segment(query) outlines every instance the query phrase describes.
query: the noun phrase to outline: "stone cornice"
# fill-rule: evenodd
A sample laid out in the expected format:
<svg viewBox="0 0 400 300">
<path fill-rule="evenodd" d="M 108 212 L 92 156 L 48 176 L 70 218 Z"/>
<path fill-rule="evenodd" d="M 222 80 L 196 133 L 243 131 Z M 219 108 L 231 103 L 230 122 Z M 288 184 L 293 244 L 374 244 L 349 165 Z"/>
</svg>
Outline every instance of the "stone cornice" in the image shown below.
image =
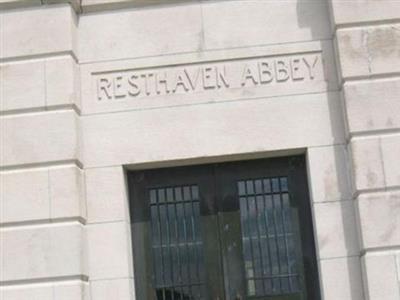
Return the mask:
<svg viewBox="0 0 400 300">
<path fill-rule="evenodd" d="M 197 0 L 130 0 L 0 0 L 0 10 L 16 9 L 20 8 L 31 7 L 46 5 L 68 3 L 72 6 L 77 13 L 83 13 L 101 11 L 119 9 L 134 7 L 142 7 L 152 5 L 179 3 L 186 2 L 186 3 L 197 2 Z"/>
</svg>

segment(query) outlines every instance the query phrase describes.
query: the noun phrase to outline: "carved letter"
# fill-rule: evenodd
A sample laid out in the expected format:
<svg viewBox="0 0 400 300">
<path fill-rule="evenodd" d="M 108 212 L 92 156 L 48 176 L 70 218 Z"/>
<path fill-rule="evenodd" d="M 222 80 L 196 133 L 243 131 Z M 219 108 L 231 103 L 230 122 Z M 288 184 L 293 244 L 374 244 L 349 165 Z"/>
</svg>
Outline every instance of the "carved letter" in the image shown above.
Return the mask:
<svg viewBox="0 0 400 300">
<path fill-rule="evenodd" d="M 156 73 L 155 76 L 156 90 L 157 94 L 161 94 L 160 87 L 161 83 L 162 84 L 165 86 L 165 90 L 166 94 L 170 93 L 170 91 L 168 87 L 167 73 L 165 72 L 164 71 L 164 76 L 162 77 L 161 78 L 160 73 Z"/>
<path fill-rule="evenodd" d="M 100 78 L 97 83 L 98 93 L 98 100 L 103 100 L 102 94 L 104 94 L 108 100 L 112 98 L 110 91 L 111 83 L 107 78 Z"/>
<path fill-rule="evenodd" d="M 195 77 L 193 79 L 190 75 L 189 73 L 185 68 L 184 72 L 191 87 L 194 92 L 196 89 L 199 76 L 200 72 L 200 68 L 197 68 L 195 73 Z"/>
<path fill-rule="evenodd" d="M 128 78 L 128 82 L 131 87 L 132 88 L 128 90 L 129 95 L 135 97 L 139 95 L 140 95 L 141 91 L 136 81 L 139 77 L 137 75 L 133 74 Z"/>
<path fill-rule="evenodd" d="M 258 82 L 253 73 L 250 67 L 246 63 L 242 77 L 242 81 L 241 85 L 244 86 L 246 86 L 246 83 L 248 79 L 252 79 L 251 80 L 255 86 L 256 84 L 257 86 Z"/>
<path fill-rule="evenodd" d="M 226 75 L 226 69 L 224 65 L 221 72 L 220 68 L 216 67 L 215 68 L 217 76 L 217 84 L 218 88 L 220 88 L 222 87 L 222 83 L 221 85 L 222 82 L 227 89 L 228 87 L 229 89 L 230 85 L 227 80 Z"/>
<path fill-rule="evenodd" d="M 180 70 L 179 70 L 176 75 L 175 82 L 175 86 L 173 90 L 173 91 L 175 94 L 179 86 L 182 86 L 183 90 L 188 93 L 189 89 L 184 79 L 187 77 L 183 76 L 184 74 L 185 73 Z"/>
<path fill-rule="evenodd" d="M 283 82 L 288 80 L 289 78 L 288 66 L 284 63 L 286 62 L 282 60 L 277 60 L 275 65 L 276 69 L 276 80 L 279 82 Z"/>
<path fill-rule="evenodd" d="M 149 84 L 148 79 L 154 75 L 153 73 L 149 73 L 147 74 L 142 74 L 141 77 L 144 78 L 145 88 L 146 95 L 149 96 L 151 93 L 149 89 Z"/>
<path fill-rule="evenodd" d="M 306 58 L 303 58 L 303 60 L 307 67 L 309 72 L 310 79 L 313 80 L 315 78 L 314 69 L 318 60 L 318 56 L 315 56 L 314 61 L 312 64 L 309 63 Z"/>
<path fill-rule="evenodd" d="M 300 69 L 300 65 L 299 65 L 301 61 L 299 58 L 295 58 L 290 60 L 291 67 L 291 71 L 292 79 L 295 80 L 303 80 L 304 78 L 301 74 Z"/>
<path fill-rule="evenodd" d="M 260 81 L 261 84 L 266 84 L 272 82 L 273 78 L 271 67 L 270 67 L 268 62 L 259 62 L 258 65 Z"/>
<path fill-rule="evenodd" d="M 115 76 L 113 80 L 114 96 L 117 98 L 122 98 L 126 97 L 126 90 L 124 90 L 123 85 L 123 76 Z"/>
<path fill-rule="evenodd" d="M 202 69 L 203 77 L 203 85 L 204 89 L 214 89 L 216 86 L 217 81 L 216 77 L 216 73 L 214 72 L 214 68 L 210 67 L 205 67 Z M 215 76 L 212 76 L 213 75 Z"/>
</svg>

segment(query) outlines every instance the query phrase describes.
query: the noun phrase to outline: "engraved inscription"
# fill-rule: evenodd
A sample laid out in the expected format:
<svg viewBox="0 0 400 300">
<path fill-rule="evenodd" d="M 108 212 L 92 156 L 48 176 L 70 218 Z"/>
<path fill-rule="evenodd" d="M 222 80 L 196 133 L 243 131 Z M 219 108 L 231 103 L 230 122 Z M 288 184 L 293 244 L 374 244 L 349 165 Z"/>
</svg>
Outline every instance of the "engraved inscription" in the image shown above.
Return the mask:
<svg viewBox="0 0 400 300">
<path fill-rule="evenodd" d="M 248 88 L 293 82 L 294 83 L 305 81 L 323 80 L 323 72 L 321 54 L 311 54 L 258 58 L 243 60 L 175 66 L 167 68 L 161 68 L 133 70 L 96 74 L 95 81 L 98 101 L 129 99 L 191 93 L 199 93 L 214 90 Z"/>
</svg>

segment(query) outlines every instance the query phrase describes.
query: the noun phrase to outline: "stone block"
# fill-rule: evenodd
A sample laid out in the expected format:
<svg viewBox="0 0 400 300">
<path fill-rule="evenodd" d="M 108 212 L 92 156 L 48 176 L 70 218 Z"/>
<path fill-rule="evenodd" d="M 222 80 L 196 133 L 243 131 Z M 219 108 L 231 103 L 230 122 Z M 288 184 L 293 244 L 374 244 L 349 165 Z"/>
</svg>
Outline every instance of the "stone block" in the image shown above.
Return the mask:
<svg viewBox="0 0 400 300">
<path fill-rule="evenodd" d="M 36 113 L 2 117 L 0 120 L 0 147 L 1 151 L 0 164 L 5 167 L 12 166 L 18 166 L 26 164 L 34 164 L 48 162 L 72 160 L 79 160 L 78 138 L 76 113 L 71 110 L 60 110 L 60 111 Z"/>
<path fill-rule="evenodd" d="M 44 108 L 46 104 L 45 67 L 42 61 L 31 61 L 29 62 L 7 63 L 0 65 L 0 90 L 1 94 L 0 101 L 0 111 L 5 111 L 34 108 Z"/>
<path fill-rule="evenodd" d="M 399 283 L 397 275 L 395 255 L 389 253 L 385 255 L 383 253 L 378 255 L 368 254 L 362 258 L 363 271 L 367 300 L 396 300 L 400 299 L 400 294 Z"/>
<path fill-rule="evenodd" d="M 359 254 L 359 245 L 356 221 L 354 209 L 354 203 L 351 199 L 350 201 L 343 201 L 320 203 L 314 203 L 314 209 L 315 227 L 318 252 L 319 259 L 327 259 L 350 256 L 355 256 Z"/>
<path fill-rule="evenodd" d="M 1 79 L 0 86 L 0 90 L 2 93 L 0 100 L 0 111 L 5 112 L 14 112 L 20 110 L 34 109 L 34 110 L 64 106 L 70 106 L 74 105 L 80 109 L 79 88 L 79 71 L 77 65 L 71 56 L 67 55 L 53 58 L 18 62 L 16 63 L 6 63 L 0 66 L 0 75 Z"/>
<path fill-rule="evenodd" d="M 74 105 L 80 110 L 80 91 L 79 68 L 74 59 L 70 56 L 61 56 L 63 57 L 50 58 L 45 60 L 46 72 L 46 88 L 47 107 L 60 106 L 69 106 Z"/>
<path fill-rule="evenodd" d="M 58 283 L 52 283 L 48 282 L 16 285 L 6 286 L 0 287 L 0 299 L 5 300 L 90 300 L 89 288 L 88 284 L 79 280 L 73 280 L 69 281 L 65 281 Z"/>
<path fill-rule="evenodd" d="M 88 169 L 85 171 L 86 181 L 86 190 L 88 210 L 88 223 L 92 223 L 118 221 L 125 221 L 129 222 L 129 206 L 126 192 L 125 177 L 123 167 L 110 167 L 108 168 L 100 168 Z"/>
<path fill-rule="evenodd" d="M 202 39 L 201 35 L 202 31 L 202 25 L 200 5 L 197 3 L 193 5 L 167 6 L 157 7 L 143 11 L 144 10 L 129 10 L 119 11 L 117 18 L 115 13 L 86 15 L 85 17 L 80 19 L 79 28 L 80 33 L 79 54 L 80 62 L 84 62 L 150 56 L 172 54 L 183 52 L 193 52 L 201 48 Z M 98 33 L 101 27 L 101 37 Z"/>
<path fill-rule="evenodd" d="M 320 265 L 322 288 L 323 299 L 329 300 L 333 299 L 342 300 L 364 300 L 362 279 L 360 261 L 359 257 L 346 257 L 344 258 L 329 259 L 320 261 Z"/>
<path fill-rule="evenodd" d="M 307 153 L 308 161 L 309 184 L 311 191 L 312 199 L 314 203 L 321 202 L 347 200 L 352 199 L 351 192 L 350 170 L 348 166 L 349 160 L 346 146 L 342 145 L 336 145 L 338 146 L 333 146 L 309 148 Z"/>
<path fill-rule="evenodd" d="M 344 142 L 344 130 L 340 104 L 337 93 L 306 95 L 210 104 L 137 111 L 100 115 L 85 116 L 81 118 L 82 134 L 85 142 L 84 153 L 85 168 L 94 167 L 166 161 L 170 160 L 224 156 L 239 154 L 311 147 Z M 171 147 L 165 145 L 180 145 Z"/>
<path fill-rule="evenodd" d="M 133 273 L 132 250 L 130 239 L 129 223 L 123 222 L 115 222 L 113 223 L 102 223 L 87 225 L 88 247 L 89 276 L 91 280 L 127 278 L 133 278 Z"/>
<path fill-rule="evenodd" d="M 50 225 L 45 225 L 27 226 L 1 229 L 0 234 L 0 259 L 2 267 L 0 271 L 0 281 L 6 282 L 10 282 L 39 279 L 44 278 L 63 278 L 69 276 L 82 276 L 87 275 L 86 269 L 84 234 L 83 226 L 79 223 L 62 223 Z"/>
<path fill-rule="evenodd" d="M 92 300 L 107 300 L 111 299 L 126 300 L 135 300 L 134 283 L 133 278 L 127 278 L 123 279 L 103 280 L 91 281 Z"/>
<path fill-rule="evenodd" d="M 241 0 L 237 1 L 203 1 L 202 6 L 204 25 L 204 44 L 206 49 L 224 49 L 228 48 L 293 42 L 317 40 L 330 38 L 330 34 L 328 9 L 326 1 L 269 1 L 247 0 Z M 266 26 L 266 20 L 274 26 Z"/>
<path fill-rule="evenodd" d="M 334 16 L 333 23 L 337 26 L 354 24 L 368 22 L 375 22 L 399 20 L 400 18 L 400 2 L 391 0 L 378 0 L 380 1 L 372 0 L 331 0 L 333 15 Z"/>
<path fill-rule="evenodd" d="M 86 212 L 85 191 L 83 171 L 75 166 L 64 166 L 66 167 L 50 168 L 49 171 L 49 187 L 51 203 L 50 216 L 51 219 L 64 218 L 75 218 L 86 219 Z"/>
<path fill-rule="evenodd" d="M 0 192 L 1 196 L 0 203 L 0 222 L 4 223 L 27 222 L 43 220 L 44 221 L 63 218 L 75 218 L 86 219 L 86 207 L 84 193 L 83 175 L 81 170 L 77 167 L 72 165 L 68 165 L 60 167 L 33 169 L 23 169 L 15 171 L 7 171 L 0 173 L 1 187 Z"/>
<path fill-rule="evenodd" d="M 95 298 L 91 298 L 90 293 L 90 288 L 89 283 L 78 280 L 74 280 L 76 281 L 64 282 L 60 284 L 58 283 L 54 284 L 54 300 L 96 300 Z M 33 299 L 28 299 L 31 300 Z"/>
<path fill-rule="evenodd" d="M 358 28 L 341 29 L 337 31 L 337 38 L 340 66 L 342 73 L 343 80 L 354 78 L 366 77 L 374 75 L 391 74 L 400 72 L 400 64 L 392 63 L 398 60 L 398 54 L 400 50 L 400 24 L 394 24 L 392 25 L 383 25 Z"/>
<path fill-rule="evenodd" d="M 67 3 L 63 5 L 41 7 L 23 10 L 17 10 L 3 11 L 0 15 L 0 33 L 2 40 L 0 48 L 0 58 L 7 59 L 24 56 L 30 56 L 66 52 L 76 52 L 76 20 L 75 13 Z"/>
<path fill-rule="evenodd" d="M 42 169 L 40 170 L 17 171 L 11 172 L 4 172 L 0 173 L 0 223 L 6 223 L 19 222 L 29 220 L 40 220 L 49 218 L 50 201 L 48 184 L 49 178 L 47 169 Z"/>
<path fill-rule="evenodd" d="M 348 126 L 350 134 L 354 134 L 364 132 L 380 130 L 388 130 L 400 128 L 400 101 L 398 101 L 400 93 L 400 80 L 389 78 L 388 79 L 368 81 L 349 82 L 344 84 L 344 94 L 347 116 Z"/>
<path fill-rule="evenodd" d="M 360 225 L 362 245 L 364 249 L 372 248 L 391 247 L 400 246 L 400 192 L 388 192 L 368 194 L 363 194 L 359 195 L 357 202 Z"/>
<path fill-rule="evenodd" d="M 386 185 L 390 187 L 393 186 L 400 186 L 400 135 L 399 134 L 395 135 L 390 135 L 382 136 L 381 140 L 381 144 L 383 160 L 384 169 Z"/>
<path fill-rule="evenodd" d="M 374 138 L 364 138 L 352 139 L 351 144 L 353 166 L 353 170 L 355 179 L 355 189 L 359 191 L 369 189 L 383 188 L 385 185 L 384 171 L 380 146 L 380 139 L 376 137 Z"/>
<path fill-rule="evenodd" d="M 53 289 L 52 285 L 46 284 L 37 284 L 33 285 L 12 286 L 4 287 L 0 287 L 0 299 L 5 300 L 54 300 Z"/>
</svg>

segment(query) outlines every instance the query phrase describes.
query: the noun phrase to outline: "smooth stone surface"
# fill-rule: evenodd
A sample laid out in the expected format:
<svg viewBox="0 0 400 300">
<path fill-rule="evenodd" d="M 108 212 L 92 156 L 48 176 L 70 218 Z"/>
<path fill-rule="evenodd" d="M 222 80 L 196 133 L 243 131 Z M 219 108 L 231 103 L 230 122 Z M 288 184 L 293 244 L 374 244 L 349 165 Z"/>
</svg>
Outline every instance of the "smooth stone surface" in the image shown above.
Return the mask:
<svg viewBox="0 0 400 300">
<path fill-rule="evenodd" d="M 351 185 L 351 171 L 348 162 L 349 158 L 347 146 L 343 145 L 335 145 L 337 146 L 315 147 L 309 148 L 307 152 L 308 164 L 308 178 L 311 191 L 311 196 L 314 203 L 336 201 L 348 200 L 352 198 Z"/>
<path fill-rule="evenodd" d="M 85 239 L 83 225 L 75 221 L 67 224 L 43 225 L 18 227 L 14 228 L 5 228 L 0 230 L 0 259 L 2 267 L 0 274 L 0 282 L 30 281 L 35 279 L 65 277 L 74 276 L 79 277 L 87 274 L 86 248 L 86 244 L 82 242 Z"/>
<path fill-rule="evenodd" d="M 62 5 L 16 10 L 2 11 L 0 14 L 0 36 L 3 41 L 0 45 L 0 59 L 6 59 L 28 56 L 41 55 L 56 53 L 75 52 L 77 47 L 76 26 L 77 26 L 75 13 L 67 3 Z"/>
<path fill-rule="evenodd" d="M 382 130 L 388 130 L 400 128 L 400 103 L 399 99 L 400 91 L 400 82 L 399 78 L 388 78 L 380 80 L 370 80 L 345 83 L 344 88 L 346 111 L 348 118 L 348 125 L 349 133 L 352 134 Z"/>
<path fill-rule="evenodd" d="M 164 109 L 125 112 L 106 115 L 83 116 L 81 122 L 85 144 L 84 153 L 84 162 L 86 167 L 112 166 L 118 164 L 133 164 L 201 157 L 224 156 L 232 154 L 239 154 L 310 147 L 344 142 L 344 130 L 340 112 L 340 104 L 336 93 L 275 98 L 204 105 L 197 105 Z M 165 147 L 165 145 L 181 145 L 178 147 Z"/>
<path fill-rule="evenodd" d="M 367 255 L 362 259 L 364 276 L 367 284 L 366 289 L 367 296 L 369 300 L 377 300 L 381 299 L 390 300 L 396 300 L 400 298 L 399 281 L 396 268 L 396 255 L 389 253 L 386 255 L 382 254 L 378 255 Z"/>
<path fill-rule="evenodd" d="M 366 249 L 371 248 L 383 248 L 396 247 L 400 246 L 400 191 L 394 191 L 392 192 L 382 192 L 370 194 L 362 194 L 358 197 L 357 204 L 360 223 L 362 248 Z"/>
<path fill-rule="evenodd" d="M 322 203 L 314 203 L 313 207 L 315 218 L 316 237 L 317 243 L 318 255 L 320 259 L 328 259 L 351 256 L 355 256 L 359 254 L 359 243 L 357 233 L 357 227 L 355 213 L 354 203 L 351 199 L 350 201 L 342 201 Z"/>
<path fill-rule="evenodd" d="M 78 144 L 78 119 L 76 113 L 71 110 L 57 110 L 59 111 L 16 115 L 9 115 L 0 119 L 0 147 L 1 151 L 0 156 L 0 164 L 4 167 L 15 166 L 27 164 L 37 164 L 45 162 L 80 160 L 80 150 Z"/>
</svg>

